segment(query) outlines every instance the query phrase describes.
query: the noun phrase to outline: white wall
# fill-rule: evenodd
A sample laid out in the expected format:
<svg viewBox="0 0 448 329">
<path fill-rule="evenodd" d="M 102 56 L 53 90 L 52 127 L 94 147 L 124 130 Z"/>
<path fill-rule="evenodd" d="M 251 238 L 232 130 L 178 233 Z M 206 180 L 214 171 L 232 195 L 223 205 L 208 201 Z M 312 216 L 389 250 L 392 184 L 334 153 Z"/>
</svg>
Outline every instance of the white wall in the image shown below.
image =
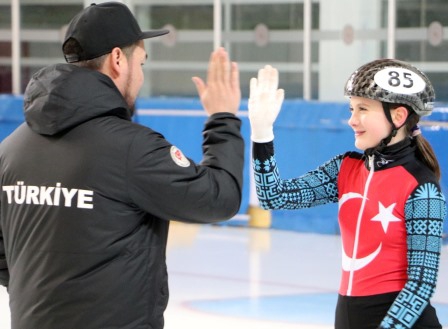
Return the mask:
<svg viewBox="0 0 448 329">
<path fill-rule="evenodd" d="M 343 95 L 343 89 L 346 81 L 352 72 L 365 63 L 377 58 L 380 54 L 380 46 L 379 41 L 359 40 L 360 37 L 365 36 L 369 34 L 376 35 L 381 24 L 380 9 L 380 0 L 368 1 L 338 0 L 321 0 L 320 17 L 320 25 L 321 31 L 331 31 L 339 33 L 340 37 L 338 40 L 328 41 L 323 40 L 320 45 L 319 60 L 319 100 L 324 101 L 339 101 L 344 100 Z M 349 25 L 353 27 L 354 35 L 353 42 L 348 44 L 344 42 L 343 36 L 344 27 Z"/>
</svg>

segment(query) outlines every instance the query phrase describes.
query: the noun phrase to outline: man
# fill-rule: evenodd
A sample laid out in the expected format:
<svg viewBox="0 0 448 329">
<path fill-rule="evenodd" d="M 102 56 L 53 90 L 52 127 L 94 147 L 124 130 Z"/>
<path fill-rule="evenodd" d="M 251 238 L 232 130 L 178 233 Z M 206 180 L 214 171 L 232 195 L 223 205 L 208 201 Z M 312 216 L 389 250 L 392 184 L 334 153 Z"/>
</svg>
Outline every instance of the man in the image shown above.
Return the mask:
<svg viewBox="0 0 448 329">
<path fill-rule="evenodd" d="M 197 77 L 193 78 L 203 105 L 209 117 L 203 132 L 203 161 L 197 165 L 156 131 L 131 122 L 132 109 L 143 80 L 142 66 L 147 57 L 142 39 L 159 36 L 169 32 L 164 30 L 143 32 L 127 7 L 121 3 L 111 2 L 88 7 L 75 17 L 69 25 L 63 47 L 65 58 L 71 64 L 58 64 L 43 69 L 34 75 L 27 88 L 24 99 L 26 122 L 0 144 L 1 213 L 0 224 L 0 283 L 9 289 L 12 329 L 89 329 L 118 328 L 123 329 L 164 328 L 163 313 L 168 303 L 168 288 L 165 256 L 169 220 L 199 223 L 210 223 L 230 218 L 238 211 L 241 200 L 243 157 L 243 142 L 240 132 L 241 122 L 236 116 L 240 101 L 239 75 L 237 65 L 229 62 L 227 53 L 221 48 L 212 53 L 206 83 Z"/>
</svg>

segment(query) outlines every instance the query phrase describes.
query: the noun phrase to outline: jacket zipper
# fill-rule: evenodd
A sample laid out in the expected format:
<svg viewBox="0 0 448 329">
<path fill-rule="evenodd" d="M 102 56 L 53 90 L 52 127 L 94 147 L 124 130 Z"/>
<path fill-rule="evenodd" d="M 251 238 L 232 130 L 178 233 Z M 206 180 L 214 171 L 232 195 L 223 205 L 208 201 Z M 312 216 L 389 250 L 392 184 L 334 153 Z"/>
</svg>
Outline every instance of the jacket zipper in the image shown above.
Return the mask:
<svg viewBox="0 0 448 329">
<path fill-rule="evenodd" d="M 371 180 L 373 176 L 374 172 L 374 155 L 368 156 L 369 164 L 369 172 L 364 189 L 361 206 L 358 215 L 355 234 L 355 238 L 352 255 L 350 269 L 348 285 L 347 292 L 347 296 L 351 296 L 353 283 L 353 279 L 355 270 L 355 260 L 357 259 L 357 255 L 359 243 L 359 239 L 362 217 L 364 212 L 365 206 L 367 200 L 367 196 Z"/>
</svg>

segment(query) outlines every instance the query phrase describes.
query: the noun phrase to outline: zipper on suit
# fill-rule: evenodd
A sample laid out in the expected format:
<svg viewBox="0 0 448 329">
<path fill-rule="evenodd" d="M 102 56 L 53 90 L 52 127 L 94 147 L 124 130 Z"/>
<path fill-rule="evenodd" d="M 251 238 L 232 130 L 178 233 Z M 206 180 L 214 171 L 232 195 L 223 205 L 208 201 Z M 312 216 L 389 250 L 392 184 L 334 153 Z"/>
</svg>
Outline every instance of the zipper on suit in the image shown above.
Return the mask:
<svg viewBox="0 0 448 329">
<path fill-rule="evenodd" d="M 351 296 L 353 285 L 353 280 L 355 269 L 355 260 L 357 259 L 357 255 L 359 243 L 359 239 L 361 224 L 367 198 L 370 183 L 374 173 L 374 154 L 368 156 L 369 170 L 369 174 L 365 184 L 363 193 L 361 206 L 359 211 L 357 220 L 356 225 L 355 237 L 352 255 L 350 267 L 349 278 L 347 292 L 347 296 Z"/>
</svg>

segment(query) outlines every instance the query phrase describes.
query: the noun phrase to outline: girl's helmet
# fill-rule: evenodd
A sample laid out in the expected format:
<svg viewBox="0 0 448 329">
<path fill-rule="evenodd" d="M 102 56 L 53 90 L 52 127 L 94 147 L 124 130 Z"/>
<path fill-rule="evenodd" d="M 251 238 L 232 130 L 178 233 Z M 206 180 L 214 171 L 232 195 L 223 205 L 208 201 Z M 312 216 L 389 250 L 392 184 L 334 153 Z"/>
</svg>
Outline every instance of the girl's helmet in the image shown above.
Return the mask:
<svg viewBox="0 0 448 329">
<path fill-rule="evenodd" d="M 377 100 L 385 103 L 402 104 L 407 105 L 415 111 L 418 116 L 426 116 L 431 114 L 433 108 L 435 97 L 434 89 L 430 81 L 425 74 L 415 67 L 408 63 L 393 59 L 380 59 L 368 63 L 360 67 L 352 74 L 346 83 L 344 93 L 346 97 L 357 96 Z"/>
</svg>

